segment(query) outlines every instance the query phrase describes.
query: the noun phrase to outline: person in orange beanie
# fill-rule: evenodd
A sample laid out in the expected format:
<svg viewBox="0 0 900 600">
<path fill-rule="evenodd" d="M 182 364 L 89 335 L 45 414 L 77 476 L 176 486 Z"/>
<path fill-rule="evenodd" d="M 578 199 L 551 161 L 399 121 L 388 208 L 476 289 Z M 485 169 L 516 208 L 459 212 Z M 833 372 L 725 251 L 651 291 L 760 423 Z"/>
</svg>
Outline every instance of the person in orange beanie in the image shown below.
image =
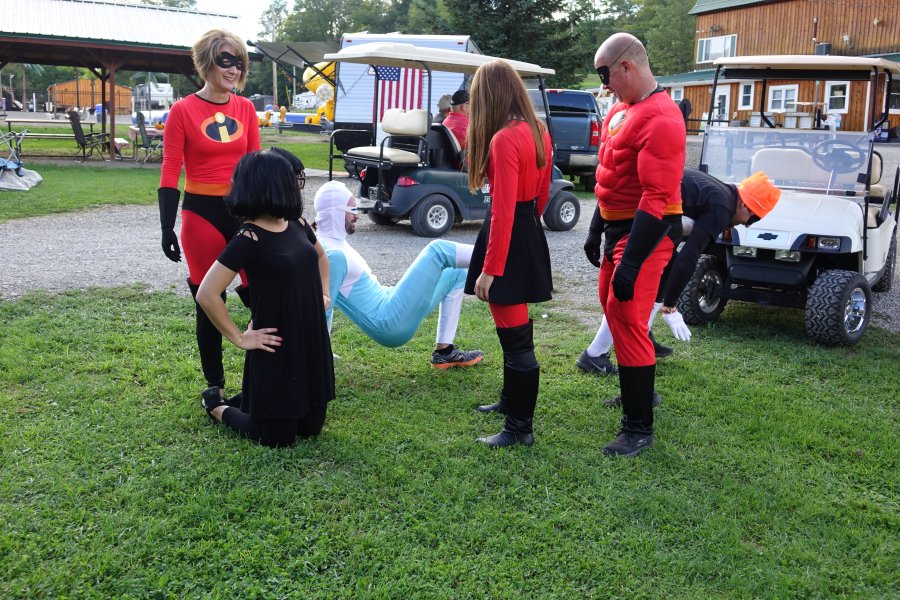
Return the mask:
<svg viewBox="0 0 900 600">
<path fill-rule="evenodd" d="M 737 185 L 725 183 L 710 175 L 694 169 L 685 168 L 681 185 L 682 211 L 690 221 L 684 224 L 685 243 L 668 264 L 663 274 L 650 320 L 651 327 L 656 314 L 661 311 L 664 320 L 676 338 L 682 341 L 690 341 L 691 333 L 675 305 L 693 273 L 700 257 L 708 247 L 726 228 L 741 224 L 748 225 L 766 216 L 778 202 L 781 192 L 762 171 L 753 174 Z M 614 342 L 605 315 L 592 344 L 577 358 L 576 365 L 586 372 L 605 375 L 617 373 L 617 368 L 608 355 Z M 655 343 L 657 358 L 671 354 L 672 349 Z M 621 400 L 617 397 L 607 401 L 607 405 L 617 405 Z M 654 405 L 660 401 L 659 395 L 654 395 Z M 676 246 L 682 240 L 673 240 Z"/>
</svg>

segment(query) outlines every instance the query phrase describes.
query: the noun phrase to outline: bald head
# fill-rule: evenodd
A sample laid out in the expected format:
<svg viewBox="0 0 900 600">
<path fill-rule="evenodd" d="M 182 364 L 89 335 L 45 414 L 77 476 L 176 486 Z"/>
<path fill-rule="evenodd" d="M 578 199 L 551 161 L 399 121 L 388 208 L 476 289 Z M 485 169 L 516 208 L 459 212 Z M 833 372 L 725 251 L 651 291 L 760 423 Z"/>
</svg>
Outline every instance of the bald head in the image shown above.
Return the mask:
<svg viewBox="0 0 900 600">
<path fill-rule="evenodd" d="M 628 33 L 619 32 L 606 39 L 598 49 L 595 55 L 594 63 L 600 73 L 604 88 L 612 92 L 621 100 L 628 103 L 637 102 L 649 91 L 656 87 L 656 81 L 650 69 L 647 53 L 645 48 L 638 38 Z"/>
<path fill-rule="evenodd" d="M 640 40 L 631 34 L 620 32 L 612 35 L 603 42 L 596 52 L 594 61 L 596 66 L 604 64 L 610 65 L 615 61 L 625 60 L 638 66 L 649 67 L 649 62 L 646 50 Z"/>
</svg>

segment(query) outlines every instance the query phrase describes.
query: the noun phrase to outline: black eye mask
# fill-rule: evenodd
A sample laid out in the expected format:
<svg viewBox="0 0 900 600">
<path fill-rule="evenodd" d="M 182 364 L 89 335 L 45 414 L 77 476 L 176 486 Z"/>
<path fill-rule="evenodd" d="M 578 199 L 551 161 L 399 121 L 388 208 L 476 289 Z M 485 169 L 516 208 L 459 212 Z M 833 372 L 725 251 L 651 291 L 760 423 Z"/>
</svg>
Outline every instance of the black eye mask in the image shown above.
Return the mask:
<svg viewBox="0 0 900 600">
<path fill-rule="evenodd" d="M 234 67 L 240 71 L 243 71 L 243 63 L 240 58 L 227 52 L 223 51 L 215 58 L 215 64 L 221 68 L 226 69 Z"/>
</svg>

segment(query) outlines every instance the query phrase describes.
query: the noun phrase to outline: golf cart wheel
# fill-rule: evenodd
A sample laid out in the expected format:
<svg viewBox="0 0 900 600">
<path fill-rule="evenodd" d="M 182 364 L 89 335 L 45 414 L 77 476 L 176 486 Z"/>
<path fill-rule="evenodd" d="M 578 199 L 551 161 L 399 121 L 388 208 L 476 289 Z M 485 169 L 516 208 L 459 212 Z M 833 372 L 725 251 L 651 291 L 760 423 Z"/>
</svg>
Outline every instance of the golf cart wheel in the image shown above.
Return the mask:
<svg viewBox="0 0 900 600">
<path fill-rule="evenodd" d="M 554 231 L 567 231 L 572 229 L 578 221 L 580 216 L 580 205 L 576 196 L 572 193 L 566 190 L 562 190 L 555 195 L 550 201 L 545 209 L 543 216 L 543 221 L 548 228 Z"/>
<path fill-rule="evenodd" d="M 873 292 L 886 292 L 891 291 L 894 272 L 896 267 L 896 228 L 891 239 L 889 248 L 885 263 L 885 271 L 872 287 Z"/>
<path fill-rule="evenodd" d="M 385 226 L 390 226 L 394 225 L 398 222 L 398 218 L 371 211 L 367 214 L 369 219 L 374 223 L 378 225 Z"/>
<path fill-rule="evenodd" d="M 721 262 L 715 257 L 711 255 L 702 255 L 692 276 L 677 302 L 677 308 L 681 312 L 686 323 L 693 325 L 702 325 L 717 321 L 727 303 L 727 298 L 720 297 L 720 292 L 724 285 L 725 277 Z"/>
<path fill-rule="evenodd" d="M 410 216 L 412 228 L 416 235 L 433 238 L 441 236 L 451 229 L 455 219 L 455 212 L 452 204 L 448 198 L 438 194 L 431 194 L 422 199 L 414 208 Z"/>
<path fill-rule="evenodd" d="M 857 273 L 843 270 L 829 270 L 821 274 L 815 281 L 809 291 L 806 307 L 805 324 L 807 332 L 816 342 L 829 346 L 849 346 L 857 343 L 865 332 L 871 316 L 872 294 L 866 279 Z"/>
</svg>

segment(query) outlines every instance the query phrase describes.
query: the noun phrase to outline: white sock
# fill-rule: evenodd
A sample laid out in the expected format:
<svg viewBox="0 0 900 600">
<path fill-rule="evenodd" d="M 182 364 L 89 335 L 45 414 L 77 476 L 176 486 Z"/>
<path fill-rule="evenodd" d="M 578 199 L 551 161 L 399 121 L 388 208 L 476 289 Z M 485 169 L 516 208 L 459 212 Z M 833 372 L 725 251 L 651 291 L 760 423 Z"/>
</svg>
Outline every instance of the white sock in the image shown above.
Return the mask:
<svg viewBox="0 0 900 600">
<path fill-rule="evenodd" d="M 459 320 L 463 298 L 463 288 L 458 288 L 448 293 L 442 300 L 439 306 L 438 324 L 436 338 L 436 344 L 453 344 Z"/>
<path fill-rule="evenodd" d="M 655 302 L 648 321 L 648 328 L 652 330 L 652 325 L 656 315 L 664 303 L 660 302 Z"/>
<path fill-rule="evenodd" d="M 465 268 L 469 266 L 474 247 L 473 245 L 457 243 L 456 246 L 456 268 Z"/>
<path fill-rule="evenodd" d="M 613 342 L 612 334 L 608 324 L 605 314 L 602 318 L 600 326 L 596 334 L 594 339 L 586 351 L 589 356 L 596 357 L 609 352 Z"/>
</svg>

